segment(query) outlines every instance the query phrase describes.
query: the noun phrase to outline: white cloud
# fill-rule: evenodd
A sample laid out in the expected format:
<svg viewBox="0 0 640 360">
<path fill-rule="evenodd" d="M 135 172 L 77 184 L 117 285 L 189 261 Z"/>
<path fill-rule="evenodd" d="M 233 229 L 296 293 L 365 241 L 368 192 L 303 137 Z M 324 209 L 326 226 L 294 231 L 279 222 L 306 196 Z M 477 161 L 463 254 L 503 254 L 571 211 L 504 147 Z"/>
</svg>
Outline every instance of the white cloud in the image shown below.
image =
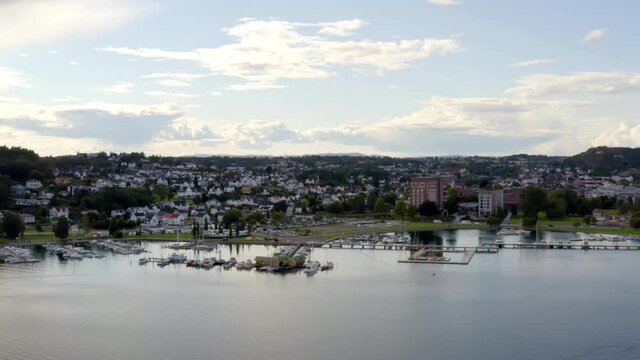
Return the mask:
<svg viewBox="0 0 640 360">
<path fill-rule="evenodd" d="M 436 5 L 446 5 L 444 6 L 453 5 L 458 5 L 462 3 L 458 0 L 429 0 L 429 3 Z"/>
<path fill-rule="evenodd" d="M 353 34 L 357 30 L 361 28 L 367 24 L 366 22 L 360 19 L 354 19 L 348 20 L 334 22 L 324 23 L 320 23 L 321 28 L 317 32 L 318 34 L 340 36 L 348 36 Z"/>
<path fill-rule="evenodd" d="M 4 91 L 11 88 L 18 87 L 29 87 L 28 80 L 21 71 L 16 70 L 6 67 L 0 66 L 0 91 Z"/>
<path fill-rule="evenodd" d="M 65 97 L 59 98 L 55 98 L 51 99 L 51 102 L 61 103 L 68 102 L 77 102 L 81 100 L 81 99 L 71 96 L 67 96 Z"/>
<path fill-rule="evenodd" d="M 0 48 L 15 47 L 22 47 L 33 44 L 84 38 L 97 34 L 108 31 L 123 25 L 143 12 L 143 8 L 138 1 L 111 0 L 64 0 L 60 1 L 40 0 L 29 0 L 27 1 L 0 1 Z"/>
<path fill-rule="evenodd" d="M 70 60 L 69 65 L 75 66 L 79 65 L 79 62 L 75 61 L 71 61 Z"/>
<path fill-rule="evenodd" d="M 120 81 L 112 85 L 102 88 L 101 91 L 107 93 L 132 93 L 135 85 L 133 83 L 122 81 Z"/>
<path fill-rule="evenodd" d="M 220 96 L 223 94 L 219 91 L 212 91 L 208 94 L 211 96 Z"/>
<path fill-rule="evenodd" d="M 282 88 L 281 80 L 292 79 L 322 79 L 335 76 L 337 68 L 344 67 L 354 70 L 364 68 L 371 68 L 378 72 L 399 70 L 408 67 L 412 62 L 435 55 L 455 53 L 461 49 L 456 39 L 405 39 L 397 41 L 387 41 L 328 39 L 326 34 L 347 36 L 365 24 L 362 20 L 357 19 L 327 23 L 297 23 L 275 20 L 258 20 L 248 19 L 223 30 L 237 41 L 213 48 L 201 48 L 190 51 L 173 51 L 151 48 L 106 47 L 102 50 L 124 55 L 163 60 L 194 61 L 214 74 L 240 78 L 247 82 L 241 84 L 231 85 L 230 90 L 258 90 Z"/>
<path fill-rule="evenodd" d="M 535 60 L 531 60 L 516 62 L 511 64 L 508 66 L 515 67 L 527 67 L 529 66 L 543 64 L 553 63 L 556 61 L 553 59 L 533 59 Z"/>
<path fill-rule="evenodd" d="M 168 99 L 183 98 L 192 98 L 201 97 L 202 95 L 193 94 L 181 93 L 174 92 L 156 91 L 149 91 L 145 93 L 150 96 L 164 98 Z"/>
<path fill-rule="evenodd" d="M 629 127 L 626 122 L 620 122 L 618 128 L 609 131 L 603 132 L 594 139 L 592 143 L 593 146 L 636 147 L 640 147 L 640 125 Z"/>
<path fill-rule="evenodd" d="M 583 42 L 590 42 L 604 37 L 608 31 L 607 29 L 599 28 L 600 29 L 596 29 L 592 30 L 586 34 L 583 38 Z"/>
<path fill-rule="evenodd" d="M 517 81 L 517 85 L 511 88 L 507 89 L 506 94 L 521 97 L 541 97 L 561 94 L 582 93 L 615 93 L 640 89 L 640 73 L 616 72 L 582 72 L 567 75 L 547 74 L 537 74 L 523 77 Z"/>
<path fill-rule="evenodd" d="M 286 85 L 278 84 L 270 82 L 247 82 L 240 84 L 233 84 L 226 89 L 236 91 L 261 90 L 269 90 L 286 88 Z"/>
<path fill-rule="evenodd" d="M 206 76 L 205 74 L 189 73 L 180 73 L 166 72 L 164 73 L 156 73 L 140 76 L 143 78 L 158 79 L 157 82 L 160 85 L 170 87 L 186 87 L 190 86 L 193 81 Z"/>
</svg>

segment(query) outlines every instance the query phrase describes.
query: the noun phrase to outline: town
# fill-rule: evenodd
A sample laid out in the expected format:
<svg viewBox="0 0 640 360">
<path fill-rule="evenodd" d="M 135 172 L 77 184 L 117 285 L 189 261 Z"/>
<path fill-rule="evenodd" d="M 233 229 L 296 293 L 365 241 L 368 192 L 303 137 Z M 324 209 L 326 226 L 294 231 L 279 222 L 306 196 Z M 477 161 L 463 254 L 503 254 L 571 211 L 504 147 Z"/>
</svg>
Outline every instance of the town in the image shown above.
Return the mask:
<svg viewBox="0 0 640 360">
<path fill-rule="evenodd" d="M 629 165 L 635 155 L 631 149 L 596 148 L 574 157 L 555 157 L 518 155 L 503 157 L 454 157 L 396 158 L 372 156 L 234 157 L 198 157 L 182 158 L 147 156 L 141 153 L 79 153 L 73 156 L 43 158 L 26 149 L 1 147 L 0 152 L 0 207 L 5 239 L 48 242 L 54 240 L 136 237 L 151 239 L 200 239 L 213 238 L 235 241 L 258 241 L 317 235 L 325 240 L 343 234 L 333 224 L 347 222 L 362 231 L 384 231 L 384 226 L 405 222 L 418 229 L 493 227 L 503 224 L 528 228 L 541 224 L 554 230 L 605 232 L 632 234 L 640 225 L 636 200 L 640 194 L 637 168 Z"/>
</svg>

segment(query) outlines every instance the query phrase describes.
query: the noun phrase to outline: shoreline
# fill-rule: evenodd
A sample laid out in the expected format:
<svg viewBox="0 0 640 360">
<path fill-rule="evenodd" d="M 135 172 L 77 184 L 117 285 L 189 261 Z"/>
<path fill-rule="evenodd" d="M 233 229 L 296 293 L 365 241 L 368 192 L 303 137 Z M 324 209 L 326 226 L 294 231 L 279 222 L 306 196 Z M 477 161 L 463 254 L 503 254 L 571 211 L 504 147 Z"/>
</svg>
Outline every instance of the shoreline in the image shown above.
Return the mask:
<svg viewBox="0 0 640 360">
<path fill-rule="evenodd" d="M 258 237 L 263 239 L 231 238 L 223 240 L 213 238 L 201 240 L 218 242 L 224 244 L 270 245 L 307 242 L 328 242 L 346 236 L 360 234 L 370 234 L 403 231 L 471 230 L 493 230 L 487 224 L 460 224 L 444 223 L 408 222 L 399 229 L 395 226 L 352 227 L 340 224 L 284 229 L 286 231 L 296 234 L 288 237 L 278 237 L 277 240 L 268 239 L 269 234 L 258 232 Z M 640 236 L 640 230 L 628 228 L 586 227 L 582 226 L 578 227 L 549 224 L 543 224 L 537 229 L 540 231 L 585 233 L 609 235 L 631 235 Z M 72 240 L 66 240 L 52 239 L 48 233 L 45 237 L 38 234 L 28 234 L 20 241 L 5 239 L 0 239 L 0 245 L 15 245 L 21 243 L 35 245 L 50 243 L 74 242 Z M 183 241 L 187 242 L 195 240 L 187 236 L 178 240 L 172 233 L 172 237 L 151 235 L 133 236 L 115 240 L 127 240 L 169 242 Z M 105 239 L 103 238 L 77 238 L 76 242 Z M 525 230 L 536 231 L 536 227 L 524 227 Z M 308 231 L 307 235 L 299 234 L 301 230 Z"/>
</svg>

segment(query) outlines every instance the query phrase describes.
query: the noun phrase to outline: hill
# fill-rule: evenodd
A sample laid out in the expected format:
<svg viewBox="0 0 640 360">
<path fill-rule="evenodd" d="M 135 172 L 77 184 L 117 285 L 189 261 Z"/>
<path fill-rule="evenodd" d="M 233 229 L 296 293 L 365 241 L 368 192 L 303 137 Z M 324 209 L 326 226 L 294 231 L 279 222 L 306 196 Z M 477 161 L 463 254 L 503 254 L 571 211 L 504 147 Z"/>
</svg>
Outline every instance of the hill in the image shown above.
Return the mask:
<svg viewBox="0 0 640 360">
<path fill-rule="evenodd" d="M 640 148 L 614 147 L 597 147 L 588 149 L 584 152 L 565 159 L 565 165 L 578 166 L 582 168 L 592 170 L 595 175 L 601 175 L 605 176 L 611 174 L 625 171 L 629 171 L 640 168 Z"/>
</svg>

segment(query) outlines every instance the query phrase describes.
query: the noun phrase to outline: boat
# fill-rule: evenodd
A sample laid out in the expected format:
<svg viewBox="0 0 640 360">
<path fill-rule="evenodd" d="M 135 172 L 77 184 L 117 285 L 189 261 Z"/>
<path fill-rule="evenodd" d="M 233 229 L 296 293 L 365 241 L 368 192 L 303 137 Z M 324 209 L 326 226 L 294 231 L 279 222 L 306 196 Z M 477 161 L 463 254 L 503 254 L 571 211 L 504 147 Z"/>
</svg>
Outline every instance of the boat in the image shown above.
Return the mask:
<svg viewBox="0 0 640 360">
<path fill-rule="evenodd" d="M 321 265 L 320 269 L 321 271 L 325 271 L 330 270 L 334 268 L 334 264 L 331 262 L 326 262 L 325 264 Z"/>
<path fill-rule="evenodd" d="M 148 263 L 149 261 L 149 259 L 145 257 L 139 259 L 139 265 L 144 265 Z"/>
<path fill-rule="evenodd" d="M 170 255 L 168 259 L 170 262 L 177 263 L 182 263 L 187 261 L 187 256 L 183 254 L 174 253 Z"/>
<path fill-rule="evenodd" d="M 169 265 L 171 262 L 171 260 L 167 259 L 163 259 L 157 263 L 158 266 L 163 267 Z"/>
<path fill-rule="evenodd" d="M 321 264 L 320 263 L 316 261 L 311 261 L 313 262 L 307 262 L 304 271 L 304 273 L 310 276 L 315 274 L 316 273 L 317 273 L 321 266 Z"/>
</svg>

